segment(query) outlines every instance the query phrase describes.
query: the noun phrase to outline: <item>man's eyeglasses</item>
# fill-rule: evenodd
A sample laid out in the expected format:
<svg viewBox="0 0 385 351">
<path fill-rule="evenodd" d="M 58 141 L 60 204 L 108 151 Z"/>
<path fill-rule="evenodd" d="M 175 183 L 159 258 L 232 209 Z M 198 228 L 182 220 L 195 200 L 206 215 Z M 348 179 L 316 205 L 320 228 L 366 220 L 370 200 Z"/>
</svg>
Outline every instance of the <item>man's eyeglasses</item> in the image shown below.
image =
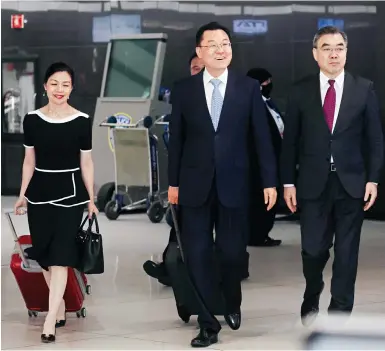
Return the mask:
<svg viewBox="0 0 385 351">
<path fill-rule="evenodd" d="M 231 44 L 230 42 L 228 43 L 216 44 L 212 44 L 205 46 L 201 45 L 200 47 L 204 47 L 209 49 L 210 52 L 216 52 L 222 49 L 223 51 L 227 51 L 231 50 Z"/>
</svg>

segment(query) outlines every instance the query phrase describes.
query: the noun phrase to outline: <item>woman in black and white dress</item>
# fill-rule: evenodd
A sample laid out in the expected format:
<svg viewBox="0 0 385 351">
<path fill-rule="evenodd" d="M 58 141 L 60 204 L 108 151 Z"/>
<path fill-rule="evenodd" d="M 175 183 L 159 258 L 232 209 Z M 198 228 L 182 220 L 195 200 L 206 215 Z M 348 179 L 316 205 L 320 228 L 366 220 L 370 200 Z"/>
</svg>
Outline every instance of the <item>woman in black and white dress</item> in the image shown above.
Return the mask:
<svg viewBox="0 0 385 351">
<path fill-rule="evenodd" d="M 78 253 L 76 243 L 76 235 L 83 216 L 85 203 L 88 203 L 88 211 L 90 216 L 97 211 L 94 201 L 94 168 L 91 154 L 92 144 L 92 122 L 88 115 L 78 111 L 67 103 L 73 88 L 74 72 L 67 64 L 59 62 L 51 65 L 45 74 L 44 87 L 49 101 L 47 105 L 38 110 L 30 112 L 26 115 L 23 122 L 25 154 L 20 195 L 15 205 L 15 214 L 24 214 L 23 208 L 27 207 L 28 219 L 32 243 L 32 247 L 28 252 L 29 257 L 37 261 L 43 269 L 43 273 L 49 288 L 49 311 L 45 321 L 41 338 L 43 342 L 55 342 L 55 328 L 65 324 L 65 307 L 63 297 L 67 282 L 68 267 L 76 267 L 78 262 Z"/>
</svg>

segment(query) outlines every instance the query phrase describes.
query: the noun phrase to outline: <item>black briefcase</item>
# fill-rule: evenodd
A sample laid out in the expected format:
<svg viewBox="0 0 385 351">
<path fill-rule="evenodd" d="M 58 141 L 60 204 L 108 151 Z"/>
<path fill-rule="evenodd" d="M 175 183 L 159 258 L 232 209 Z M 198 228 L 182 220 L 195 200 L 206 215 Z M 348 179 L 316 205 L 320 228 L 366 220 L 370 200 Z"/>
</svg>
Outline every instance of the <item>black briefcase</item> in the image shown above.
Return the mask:
<svg viewBox="0 0 385 351">
<path fill-rule="evenodd" d="M 165 258 L 165 262 L 168 275 L 170 279 L 176 302 L 177 309 L 179 317 L 186 323 L 188 323 L 191 316 L 194 315 L 198 315 L 205 303 L 203 303 L 191 278 L 184 260 L 184 255 L 181 243 L 180 234 L 176 212 L 174 206 L 170 205 L 177 239 L 177 242 L 170 242 Z M 225 311 L 225 307 L 223 295 L 221 291 L 219 280 L 219 271 L 217 275 L 218 279 L 214 293 L 216 304 L 215 306 L 207 306 L 212 314 L 217 315 L 224 315 Z"/>
</svg>

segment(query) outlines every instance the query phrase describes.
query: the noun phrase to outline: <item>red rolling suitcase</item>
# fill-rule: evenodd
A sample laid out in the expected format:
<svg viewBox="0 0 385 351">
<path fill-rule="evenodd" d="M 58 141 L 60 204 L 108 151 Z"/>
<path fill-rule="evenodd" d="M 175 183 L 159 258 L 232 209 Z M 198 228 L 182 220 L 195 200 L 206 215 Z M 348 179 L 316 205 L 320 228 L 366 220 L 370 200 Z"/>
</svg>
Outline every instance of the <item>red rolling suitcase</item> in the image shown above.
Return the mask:
<svg viewBox="0 0 385 351">
<path fill-rule="evenodd" d="M 12 212 L 5 213 L 9 222 L 16 246 L 16 249 L 11 258 L 10 266 L 25 302 L 28 311 L 28 315 L 36 317 L 39 312 L 48 312 L 49 290 L 44 278 L 41 267 L 35 261 L 27 259 L 24 253 L 25 248 L 32 246 L 30 235 L 25 235 L 18 237 L 10 215 Z M 85 275 L 69 267 L 67 285 L 64 296 L 66 308 L 66 312 L 75 312 L 78 318 L 82 317 L 86 317 L 86 309 L 83 305 L 86 293 L 90 295 L 90 287 L 87 283 L 87 279 Z"/>
</svg>

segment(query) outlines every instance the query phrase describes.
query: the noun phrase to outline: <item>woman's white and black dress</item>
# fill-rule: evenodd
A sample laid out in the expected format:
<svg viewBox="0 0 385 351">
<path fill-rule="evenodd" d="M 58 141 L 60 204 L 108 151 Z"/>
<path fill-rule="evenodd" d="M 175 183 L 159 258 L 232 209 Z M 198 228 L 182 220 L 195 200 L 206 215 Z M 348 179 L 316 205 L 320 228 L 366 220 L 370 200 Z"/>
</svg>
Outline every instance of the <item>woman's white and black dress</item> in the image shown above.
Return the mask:
<svg viewBox="0 0 385 351">
<path fill-rule="evenodd" d="M 88 115 L 80 112 L 66 118 L 58 120 L 47 117 L 41 111 L 37 110 L 27 114 L 23 120 L 24 134 L 24 147 L 35 149 L 35 170 L 25 194 L 28 204 L 28 217 L 32 246 L 27 252 L 29 257 L 37 261 L 42 268 L 46 269 L 50 266 L 61 266 L 76 267 L 78 262 L 78 252 L 76 242 L 76 237 L 84 212 L 84 206 L 89 200 L 89 196 L 83 181 L 80 166 L 80 158 L 81 152 L 89 152 L 92 148 L 92 123 Z"/>
</svg>

